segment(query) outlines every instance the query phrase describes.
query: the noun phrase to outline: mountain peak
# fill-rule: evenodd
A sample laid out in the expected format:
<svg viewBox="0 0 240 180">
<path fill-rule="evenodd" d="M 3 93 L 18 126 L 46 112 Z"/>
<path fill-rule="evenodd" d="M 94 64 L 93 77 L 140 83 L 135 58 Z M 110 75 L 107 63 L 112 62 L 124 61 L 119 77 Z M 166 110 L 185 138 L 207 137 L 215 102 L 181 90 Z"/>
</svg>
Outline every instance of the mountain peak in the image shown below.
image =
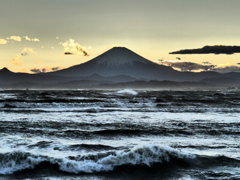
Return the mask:
<svg viewBox="0 0 240 180">
<path fill-rule="evenodd" d="M 151 63 L 150 61 L 146 59 L 132 51 L 125 47 L 114 47 L 99 56 L 95 59 L 95 62 L 98 64 L 104 64 L 108 66 L 113 66 L 126 65 L 130 65 L 134 63 L 135 62 L 139 62 L 145 64 Z"/>
<path fill-rule="evenodd" d="M 5 73 L 12 73 L 8 68 L 4 67 L 4 68 L 0 70 L 0 72 Z"/>
<path fill-rule="evenodd" d="M 108 50 L 109 51 L 131 51 L 131 50 L 125 47 L 117 46 L 114 47 Z"/>
</svg>

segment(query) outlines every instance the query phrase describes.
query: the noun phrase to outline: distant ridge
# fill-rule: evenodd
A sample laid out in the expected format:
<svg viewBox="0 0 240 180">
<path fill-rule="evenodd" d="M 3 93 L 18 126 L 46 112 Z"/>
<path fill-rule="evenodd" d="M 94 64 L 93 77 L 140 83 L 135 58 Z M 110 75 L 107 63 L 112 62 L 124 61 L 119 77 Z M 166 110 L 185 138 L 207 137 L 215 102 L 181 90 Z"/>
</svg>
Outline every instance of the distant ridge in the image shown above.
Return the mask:
<svg viewBox="0 0 240 180">
<path fill-rule="evenodd" d="M 69 80 L 69 78 L 56 76 L 50 75 L 35 74 L 21 73 L 15 73 L 11 71 L 7 68 L 6 67 L 0 70 L 0 84 L 4 84 L 23 83 L 27 84 L 30 83 L 39 83 L 43 84 L 46 83 L 61 82 Z"/>
</svg>

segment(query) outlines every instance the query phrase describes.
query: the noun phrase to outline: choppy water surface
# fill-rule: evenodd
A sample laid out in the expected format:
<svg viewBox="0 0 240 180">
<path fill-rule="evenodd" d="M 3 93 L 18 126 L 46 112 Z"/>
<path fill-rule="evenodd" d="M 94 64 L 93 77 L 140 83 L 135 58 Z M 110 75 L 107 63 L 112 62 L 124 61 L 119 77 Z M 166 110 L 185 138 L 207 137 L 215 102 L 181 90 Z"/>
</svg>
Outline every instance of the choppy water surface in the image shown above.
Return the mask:
<svg viewBox="0 0 240 180">
<path fill-rule="evenodd" d="M 21 179 L 61 180 L 66 179 L 118 180 L 129 179 L 201 179 L 240 179 L 240 140 L 239 135 L 240 95 L 238 91 L 221 92 L 213 91 L 134 91 L 130 90 L 112 91 L 89 91 L 85 90 L 73 91 L 0 91 L 0 176 L 2 180 Z"/>
</svg>

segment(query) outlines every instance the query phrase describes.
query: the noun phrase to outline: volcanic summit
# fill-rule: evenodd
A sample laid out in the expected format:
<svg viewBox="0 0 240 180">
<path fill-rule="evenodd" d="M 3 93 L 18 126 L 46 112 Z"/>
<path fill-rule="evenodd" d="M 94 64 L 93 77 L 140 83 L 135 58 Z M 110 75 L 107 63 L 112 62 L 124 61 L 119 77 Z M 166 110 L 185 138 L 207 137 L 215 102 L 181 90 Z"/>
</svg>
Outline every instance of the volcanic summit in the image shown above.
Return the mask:
<svg viewBox="0 0 240 180">
<path fill-rule="evenodd" d="M 94 74 L 98 74 L 98 75 L 106 77 L 123 75 L 128 76 L 139 79 L 159 79 L 159 76 L 164 76 L 164 80 L 166 74 L 173 74 L 177 72 L 170 67 L 159 65 L 150 61 L 128 49 L 124 47 L 115 47 L 111 49 L 91 60 L 85 63 L 78 65 L 70 67 L 70 68 L 51 73 L 49 74 L 60 75 L 58 76 L 79 77 L 90 76 Z"/>
</svg>

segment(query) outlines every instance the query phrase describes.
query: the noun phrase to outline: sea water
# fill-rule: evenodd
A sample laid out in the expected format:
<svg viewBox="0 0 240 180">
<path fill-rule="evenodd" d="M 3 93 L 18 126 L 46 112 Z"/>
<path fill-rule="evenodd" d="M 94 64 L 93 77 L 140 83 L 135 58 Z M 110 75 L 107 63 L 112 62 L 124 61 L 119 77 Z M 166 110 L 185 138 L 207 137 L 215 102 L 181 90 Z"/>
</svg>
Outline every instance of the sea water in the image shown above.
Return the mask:
<svg viewBox="0 0 240 180">
<path fill-rule="evenodd" d="M 114 179 L 118 180 L 133 179 L 221 179 L 240 179 L 240 166 L 239 135 L 240 95 L 238 91 L 146 91 L 120 90 L 40 90 L 24 91 L 2 90 L 0 96 L 0 179 L 6 180 L 23 179 L 29 180 L 33 179 L 50 180 L 77 179 L 107 180 Z"/>
</svg>

